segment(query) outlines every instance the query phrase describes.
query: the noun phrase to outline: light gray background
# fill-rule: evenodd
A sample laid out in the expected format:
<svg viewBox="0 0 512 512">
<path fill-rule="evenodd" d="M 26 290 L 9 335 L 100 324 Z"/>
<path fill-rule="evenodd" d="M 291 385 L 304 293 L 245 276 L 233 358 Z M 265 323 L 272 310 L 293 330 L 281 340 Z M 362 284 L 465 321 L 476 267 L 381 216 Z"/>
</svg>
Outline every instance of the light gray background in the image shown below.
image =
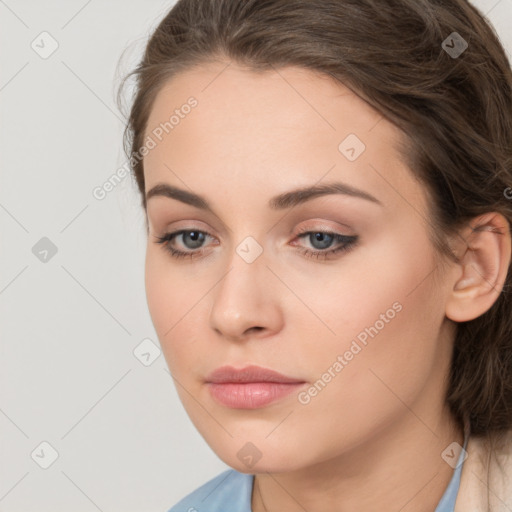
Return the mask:
<svg viewBox="0 0 512 512">
<path fill-rule="evenodd" d="M 100 186 L 126 162 L 121 147 L 123 120 L 114 100 L 119 78 L 136 65 L 147 37 L 174 2 L 169 0 L 122 1 L 76 0 L 0 0 L 0 218 L 1 236 L 0 309 L 1 349 L 0 358 L 0 512 L 163 511 L 227 466 L 214 455 L 185 414 L 162 356 L 142 356 L 145 366 L 132 352 L 147 337 L 158 347 L 158 342 L 147 308 L 144 286 L 145 233 L 143 215 L 134 181 L 128 176 L 102 201 L 93 198 L 93 188 Z M 493 22 L 510 56 L 512 52 L 512 0 L 479 0 L 474 2 Z M 46 236 L 58 249 L 45 263 L 32 250 Z M 46 30 L 58 44 L 56 52 L 44 59 L 30 46 L 34 40 L 39 52 L 49 51 L 52 40 L 40 34 Z M 58 453 L 58 458 L 45 470 L 40 465 L 51 462 L 51 450 L 41 442 L 48 442 Z"/>
</svg>

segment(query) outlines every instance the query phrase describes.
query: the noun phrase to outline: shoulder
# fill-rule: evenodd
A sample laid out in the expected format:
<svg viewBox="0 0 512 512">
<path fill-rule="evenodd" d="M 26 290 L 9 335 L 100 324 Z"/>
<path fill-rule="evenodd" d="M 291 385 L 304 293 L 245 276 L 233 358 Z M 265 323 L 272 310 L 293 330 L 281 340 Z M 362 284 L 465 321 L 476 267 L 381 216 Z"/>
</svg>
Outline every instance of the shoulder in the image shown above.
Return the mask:
<svg viewBox="0 0 512 512">
<path fill-rule="evenodd" d="M 470 510 L 477 512 L 503 512 L 512 510 L 512 429 L 500 434 L 488 436 L 470 436 L 467 448 L 467 457 L 462 468 L 460 487 L 455 508 L 455 512 Z"/>
<path fill-rule="evenodd" d="M 185 497 L 167 512 L 251 512 L 251 499 L 253 479 L 253 475 L 241 473 L 235 470 L 231 469 L 225 471 L 207 482 Z"/>
</svg>

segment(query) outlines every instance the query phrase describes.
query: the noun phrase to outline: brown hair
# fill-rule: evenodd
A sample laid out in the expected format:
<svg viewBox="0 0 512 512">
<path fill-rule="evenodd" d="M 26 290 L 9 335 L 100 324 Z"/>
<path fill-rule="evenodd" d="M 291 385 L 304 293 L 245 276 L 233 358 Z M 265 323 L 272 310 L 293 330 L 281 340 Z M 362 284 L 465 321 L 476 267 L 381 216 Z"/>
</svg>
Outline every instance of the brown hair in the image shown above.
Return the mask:
<svg viewBox="0 0 512 512">
<path fill-rule="evenodd" d="M 472 218 L 490 211 L 500 212 L 512 223 L 512 203 L 505 192 L 512 184 L 512 75 L 510 64 L 494 30 L 476 8 L 464 0 L 179 0 L 153 32 L 139 66 L 122 81 L 120 92 L 131 75 L 136 77 L 135 95 L 124 136 L 125 148 L 146 210 L 143 159 L 133 157 L 143 145 L 148 118 L 156 95 L 165 82 L 179 72 L 215 59 L 231 60 L 252 70 L 267 70 L 287 66 L 298 66 L 328 75 L 343 83 L 400 128 L 404 132 L 403 156 L 415 176 L 424 183 L 431 202 L 430 235 L 438 253 L 453 259 L 447 240 Z M 454 415 L 461 424 L 469 422 L 472 435 L 498 434 L 512 428 L 512 312 L 510 291 L 512 275 L 509 269 L 503 290 L 491 308 L 477 319 L 457 324 L 447 401 Z M 462 37 L 469 46 L 459 56 L 448 53 Z"/>
</svg>

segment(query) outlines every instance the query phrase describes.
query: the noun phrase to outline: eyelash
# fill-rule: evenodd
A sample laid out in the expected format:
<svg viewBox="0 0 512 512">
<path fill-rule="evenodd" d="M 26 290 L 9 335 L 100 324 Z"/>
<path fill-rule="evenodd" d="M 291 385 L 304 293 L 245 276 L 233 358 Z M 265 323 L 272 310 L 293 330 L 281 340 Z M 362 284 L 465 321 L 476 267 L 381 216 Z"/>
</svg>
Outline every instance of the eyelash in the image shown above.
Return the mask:
<svg viewBox="0 0 512 512">
<path fill-rule="evenodd" d="M 346 253 L 354 248 L 358 240 L 358 236 L 352 236 L 342 235 L 334 232 L 317 230 L 313 231 L 303 231 L 296 236 L 299 238 L 305 238 L 307 235 L 320 233 L 334 237 L 334 241 L 344 244 L 336 248 L 323 251 L 306 249 L 302 248 L 300 252 L 307 257 L 326 260 L 332 255 L 342 253 Z M 155 236 L 158 240 L 154 243 L 162 244 L 165 250 L 170 253 L 171 257 L 178 259 L 189 257 L 191 259 L 199 256 L 203 252 L 201 249 L 187 252 L 178 250 L 172 247 L 169 243 L 177 236 L 188 233 L 193 232 L 210 236 L 204 231 L 191 229 L 187 230 L 181 230 L 165 234 L 161 237 Z"/>
</svg>

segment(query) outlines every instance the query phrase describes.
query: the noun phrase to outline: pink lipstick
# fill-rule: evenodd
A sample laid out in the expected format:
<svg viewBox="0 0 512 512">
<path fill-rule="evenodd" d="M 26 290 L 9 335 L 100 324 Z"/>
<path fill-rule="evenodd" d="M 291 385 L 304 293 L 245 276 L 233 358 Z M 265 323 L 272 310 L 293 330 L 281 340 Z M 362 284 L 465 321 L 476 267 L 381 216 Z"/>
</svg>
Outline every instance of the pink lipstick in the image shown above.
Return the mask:
<svg viewBox="0 0 512 512">
<path fill-rule="evenodd" d="M 209 390 L 214 399 L 226 407 L 241 409 L 254 409 L 263 407 L 288 395 L 303 385 L 305 381 L 299 379 L 288 377 L 277 372 L 257 366 L 252 365 L 239 369 L 229 366 L 224 366 L 212 372 L 206 379 Z"/>
</svg>

